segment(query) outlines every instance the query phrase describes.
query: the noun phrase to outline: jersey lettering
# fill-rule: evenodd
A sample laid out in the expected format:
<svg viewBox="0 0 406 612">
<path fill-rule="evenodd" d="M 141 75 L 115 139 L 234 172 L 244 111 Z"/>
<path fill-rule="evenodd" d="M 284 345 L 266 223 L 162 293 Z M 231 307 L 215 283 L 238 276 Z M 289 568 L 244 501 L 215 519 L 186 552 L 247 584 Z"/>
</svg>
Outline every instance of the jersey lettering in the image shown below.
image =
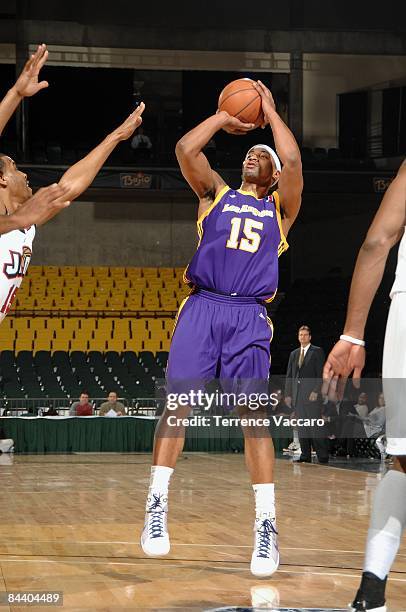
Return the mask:
<svg viewBox="0 0 406 612">
<path fill-rule="evenodd" d="M 11 261 L 5 263 L 3 267 L 3 272 L 8 279 L 11 279 L 23 277 L 27 272 L 32 254 L 31 248 L 24 246 L 22 254 L 18 252 L 9 250 Z"/>
</svg>

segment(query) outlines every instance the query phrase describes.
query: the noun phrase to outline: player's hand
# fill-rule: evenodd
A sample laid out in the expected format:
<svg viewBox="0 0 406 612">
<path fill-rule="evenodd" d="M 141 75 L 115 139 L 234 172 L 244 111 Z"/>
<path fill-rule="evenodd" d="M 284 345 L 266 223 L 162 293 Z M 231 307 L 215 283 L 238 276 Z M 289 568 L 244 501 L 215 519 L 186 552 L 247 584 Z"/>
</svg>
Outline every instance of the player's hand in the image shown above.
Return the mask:
<svg viewBox="0 0 406 612">
<path fill-rule="evenodd" d="M 136 108 L 129 116 L 113 133 L 120 141 L 127 140 L 142 123 L 142 115 L 145 109 L 145 105 L 142 101 Z"/>
<path fill-rule="evenodd" d="M 264 122 L 261 127 L 263 128 L 270 122 L 267 118 L 272 112 L 276 111 L 276 106 L 271 92 L 259 79 L 257 82 L 253 82 L 254 87 L 261 97 L 262 105 L 262 110 L 264 117 Z"/>
<path fill-rule="evenodd" d="M 52 214 L 59 212 L 70 204 L 66 197 L 66 190 L 58 184 L 54 184 L 40 189 L 30 198 L 12 215 L 20 229 L 27 228 L 36 224 L 40 224 Z"/>
<path fill-rule="evenodd" d="M 48 53 L 45 43 L 38 46 L 37 50 L 26 63 L 22 72 L 16 82 L 14 87 L 19 96 L 24 97 L 28 97 L 32 96 L 49 85 L 47 81 L 39 81 L 39 74 L 48 57 Z"/>
<path fill-rule="evenodd" d="M 318 395 L 316 392 L 312 391 L 309 396 L 309 401 L 313 402 L 317 401 Z"/>
<path fill-rule="evenodd" d="M 292 404 L 292 398 L 290 396 L 286 396 L 285 398 L 285 402 L 288 407 L 291 408 Z"/>
<path fill-rule="evenodd" d="M 327 396 L 332 402 L 338 399 L 342 399 L 345 388 L 346 382 L 351 373 L 353 373 L 354 386 L 359 387 L 359 382 L 365 363 L 365 351 L 364 347 L 347 342 L 343 340 L 339 340 L 330 352 L 323 369 L 323 381 L 322 392 L 323 396 Z"/>
<path fill-rule="evenodd" d="M 230 115 L 224 111 L 223 111 L 226 115 L 226 122 L 223 126 L 223 129 L 228 133 L 234 135 L 244 135 L 255 128 L 255 124 L 251 123 L 245 123 L 241 121 L 236 117 Z"/>
</svg>

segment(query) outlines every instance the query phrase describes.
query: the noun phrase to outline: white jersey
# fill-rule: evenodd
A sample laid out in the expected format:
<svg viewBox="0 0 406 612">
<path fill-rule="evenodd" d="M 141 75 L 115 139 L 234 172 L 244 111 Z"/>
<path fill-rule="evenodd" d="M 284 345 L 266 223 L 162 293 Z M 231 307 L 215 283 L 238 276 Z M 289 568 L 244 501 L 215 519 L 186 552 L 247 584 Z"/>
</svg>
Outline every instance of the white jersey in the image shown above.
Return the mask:
<svg viewBox="0 0 406 612">
<path fill-rule="evenodd" d="M 392 298 L 395 293 L 402 292 L 406 292 L 406 227 L 405 232 L 401 240 L 398 253 L 398 261 L 396 271 L 396 275 L 394 284 L 391 290 L 390 297 Z"/>
<path fill-rule="evenodd" d="M 30 263 L 32 252 L 32 245 L 36 231 L 35 226 L 31 226 L 28 230 L 14 230 L 0 236 L 0 323 L 6 316 L 11 306 L 18 289 L 20 286 Z"/>
</svg>

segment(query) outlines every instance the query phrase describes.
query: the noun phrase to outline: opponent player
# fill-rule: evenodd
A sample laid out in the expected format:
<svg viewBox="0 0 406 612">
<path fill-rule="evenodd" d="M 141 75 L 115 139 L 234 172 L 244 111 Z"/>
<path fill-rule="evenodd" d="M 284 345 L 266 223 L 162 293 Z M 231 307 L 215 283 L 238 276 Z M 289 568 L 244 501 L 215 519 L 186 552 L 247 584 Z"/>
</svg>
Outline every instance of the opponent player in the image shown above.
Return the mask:
<svg viewBox="0 0 406 612">
<path fill-rule="evenodd" d="M 401 239 L 395 281 L 391 291 L 392 300 L 387 323 L 383 359 L 383 382 L 386 405 L 386 416 L 387 452 L 396 457 L 394 468 L 385 475 L 376 489 L 367 539 L 364 567 L 361 584 L 352 605 L 353 612 L 386 612 L 385 599 L 385 590 L 388 573 L 397 553 L 403 531 L 406 525 L 406 412 L 405 408 L 406 386 L 406 237 L 405 233 L 406 217 L 406 162 L 404 162 L 387 191 L 360 250 L 353 276 L 344 333 L 329 355 L 324 368 L 325 391 L 333 390 L 353 372 L 355 378 L 359 378 L 365 363 L 364 330 L 371 304 L 382 278 L 389 251 Z"/>
<path fill-rule="evenodd" d="M 43 224 L 87 189 L 110 154 L 121 140 L 128 139 L 142 122 L 141 116 L 145 107 L 142 102 L 125 122 L 110 134 L 94 149 L 85 157 L 66 171 L 57 185 L 42 191 L 31 199 L 32 193 L 26 174 L 19 170 L 13 160 L 0 152 L 0 322 L 4 319 L 28 269 L 32 252 L 32 243 L 36 232 L 34 223 Z M 47 87 L 48 83 L 38 81 L 39 72 L 46 60 L 48 52 L 45 45 L 39 45 L 36 53 L 31 56 L 14 86 L 7 94 L 0 104 L 0 134 L 24 96 L 30 96 Z M 33 205 L 40 205 L 36 214 Z"/>
<path fill-rule="evenodd" d="M 244 134 L 255 127 L 251 124 L 245 124 L 223 111 L 211 116 L 185 135 L 177 144 L 176 153 L 183 174 L 199 199 L 197 230 L 199 235 L 198 248 L 186 272 L 186 281 L 194 285 L 194 291 L 179 310 L 168 361 L 167 382 L 169 390 L 183 389 L 191 380 L 202 386 L 217 376 L 232 388 L 245 381 L 268 381 L 272 327 L 268 324 L 264 302 L 273 300 L 278 286 L 278 257 L 289 247 L 285 237 L 299 213 L 303 183 L 300 152 L 293 135 L 277 113 L 271 92 L 259 80 L 255 87 L 261 97 L 265 121 L 272 129 L 278 155 L 267 145 L 257 144 L 246 153 L 242 168 L 242 184 L 240 189 L 231 189 L 211 167 L 202 150 L 221 128 L 232 134 Z M 250 571 L 259 576 L 271 575 L 279 565 L 273 479 L 274 449 L 268 433 L 254 427 L 244 427 L 246 461 L 254 489 L 256 503 L 255 542 Z M 141 542 L 144 552 L 152 556 L 167 554 L 170 548 L 167 526 L 167 502 L 169 481 L 184 442 L 184 427 L 174 428 L 167 420 L 168 416 L 186 416 L 190 411 L 179 408 L 175 411 L 165 411 L 158 426 L 155 438 L 150 486 L 146 508 L 146 520 Z M 279 183 L 278 190 L 269 195 L 275 184 Z"/>
</svg>

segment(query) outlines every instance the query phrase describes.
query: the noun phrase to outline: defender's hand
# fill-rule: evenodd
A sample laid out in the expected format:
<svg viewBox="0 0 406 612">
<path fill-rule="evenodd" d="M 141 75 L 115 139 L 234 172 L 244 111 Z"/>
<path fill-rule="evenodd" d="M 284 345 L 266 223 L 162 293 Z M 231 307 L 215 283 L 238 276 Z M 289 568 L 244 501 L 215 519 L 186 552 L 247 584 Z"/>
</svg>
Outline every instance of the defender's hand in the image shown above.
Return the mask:
<svg viewBox="0 0 406 612">
<path fill-rule="evenodd" d="M 133 112 L 129 116 L 113 133 L 120 141 L 127 140 L 142 123 L 142 114 L 145 109 L 145 105 L 142 101 Z"/>
<path fill-rule="evenodd" d="M 309 401 L 313 402 L 316 401 L 317 401 L 318 395 L 316 392 L 312 391 L 309 396 Z"/>
<path fill-rule="evenodd" d="M 333 402 L 337 397 L 341 398 L 344 391 L 347 379 L 353 372 L 354 386 L 358 387 L 361 374 L 365 364 L 365 351 L 364 347 L 347 342 L 343 340 L 339 340 L 330 352 L 323 369 L 323 383 L 322 392 L 323 396 L 328 396 Z"/>
<path fill-rule="evenodd" d="M 269 122 L 268 116 L 277 109 L 271 92 L 259 79 L 257 82 L 253 82 L 254 87 L 261 97 L 262 106 L 262 110 L 264 117 L 264 122 L 262 125 L 263 129 Z"/>
<path fill-rule="evenodd" d="M 12 215 L 18 223 L 18 228 L 28 228 L 33 225 L 39 224 L 46 219 L 52 214 L 56 213 L 69 206 L 70 202 L 66 198 L 65 190 L 59 184 L 54 184 L 40 189 L 28 200 Z"/>
<path fill-rule="evenodd" d="M 47 81 L 39 81 L 38 79 L 40 71 L 48 57 L 48 53 L 45 43 L 38 46 L 36 53 L 35 51 L 25 65 L 21 74 L 15 83 L 14 87 L 18 95 L 22 97 L 28 97 L 32 96 L 49 85 Z"/>
</svg>

